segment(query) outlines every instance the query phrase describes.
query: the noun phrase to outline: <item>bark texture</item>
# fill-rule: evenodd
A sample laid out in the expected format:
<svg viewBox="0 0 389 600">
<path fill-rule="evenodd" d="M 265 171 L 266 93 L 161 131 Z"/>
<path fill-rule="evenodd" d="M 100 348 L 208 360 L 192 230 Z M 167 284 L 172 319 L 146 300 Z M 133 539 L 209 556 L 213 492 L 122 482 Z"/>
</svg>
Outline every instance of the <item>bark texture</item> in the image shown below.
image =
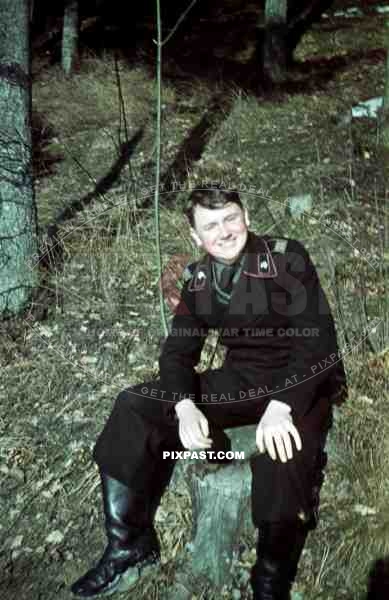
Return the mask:
<svg viewBox="0 0 389 600">
<path fill-rule="evenodd" d="M 78 46 L 79 24 L 79 11 L 78 0 L 66 0 L 64 8 L 63 33 L 62 42 L 62 68 L 66 75 L 70 75 L 73 73 L 78 62 Z"/>
<path fill-rule="evenodd" d="M 29 0 L 0 0 L 0 193 L 0 315 L 7 316 L 18 313 L 25 307 L 38 280 L 37 268 L 34 268 L 33 256 L 37 249 L 36 226 L 36 215 L 32 171 L 30 55 L 29 34 L 30 4 Z"/>
<path fill-rule="evenodd" d="M 389 195 L 389 19 L 386 22 L 386 44 L 387 52 L 386 61 L 385 84 L 383 106 L 381 117 L 382 131 L 382 151 L 384 172 L 385 184 L 385 195 L 386 205 Z"/>
<path fill-rule="evenodd" d="M 333 0 L 266 0 L 265 7 L 265 27 L 262 40 L 262 50 L 260 54 L 265 82 L 272 83 L 280 83 L 286 80 L 288 68 L 292 65 L 294 51 L 304 34 L 312 25 L 316 21 L 320 20 L 322 13 L 333 4 Z"/>
<path fill-rule="evenodd" d="M 237 553 L 242 533 L 254 532 L 251 516 L 251 481 L 250 456 L 257 451 L 255 440 L 256 425 L 225 430 L 231 440 L 232 450 L 243 451 L 245 459 L 235 459 L 229 464 L 212 464 L 205 461 L 192 461 L 186 469 L 185 477 L 191 493 L 193 517 L 193 525 L 191 545 L 191 562 L 190 567 L 195 574 L 205 576 L 218 588 L 229 581 L 232 575 L 231 569 L 234 557 Z"/>
<path fill-rule="evenodd" d="M 286 44 L 287 40 L 286 36 L 287 28 L 287 0 L 266 0 L 265 7 L 265 26 L 263 56 L 263 64 L 265 77 L 272 81 L 277 82 L 281 81 L 285 78 L 287 51 Z"/>
</svg>

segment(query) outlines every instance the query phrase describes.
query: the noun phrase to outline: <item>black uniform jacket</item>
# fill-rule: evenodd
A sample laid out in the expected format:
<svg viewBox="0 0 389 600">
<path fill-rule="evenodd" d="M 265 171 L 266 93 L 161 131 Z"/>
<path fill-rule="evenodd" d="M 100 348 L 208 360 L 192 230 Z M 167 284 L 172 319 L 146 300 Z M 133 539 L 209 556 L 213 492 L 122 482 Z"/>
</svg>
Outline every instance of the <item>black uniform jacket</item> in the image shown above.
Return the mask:
<svg viewBox="0 0 389 600">
<path fill-rule="evenodd" d="M 160 380 L 166 413 L 173 417 L 175 404 L 186 395 L 196 401 L 199 394 L 214 394 L 212 400 L 236 400 L 249 399 L 261 414 L 271 398 L 287 403 L 292 409 L 292 415 L 300 418 L 310 410 L 318 397 L 326 396 L 333 403 L 340 405 L 347 397 L 347 384 L 342 360 L 339 354 L 333 320 L 327 300 L 307 251 L 301 243 L 293 239 L 260 237 L 250 231 L 244 253 L 244 261 L 239 280 L 235 283 L 229 305 L 224 307 L 218 302 L 211 284 L 211 256 L 207 255 L 191 266 L 192 275 L 185 281 L 169 334 L 159 358 Z M 227 349 L 222 369 L 208 370 L 199 377 L 195 370 L 209 328 L 220 330 L 219 342 Z"/>
</svg>

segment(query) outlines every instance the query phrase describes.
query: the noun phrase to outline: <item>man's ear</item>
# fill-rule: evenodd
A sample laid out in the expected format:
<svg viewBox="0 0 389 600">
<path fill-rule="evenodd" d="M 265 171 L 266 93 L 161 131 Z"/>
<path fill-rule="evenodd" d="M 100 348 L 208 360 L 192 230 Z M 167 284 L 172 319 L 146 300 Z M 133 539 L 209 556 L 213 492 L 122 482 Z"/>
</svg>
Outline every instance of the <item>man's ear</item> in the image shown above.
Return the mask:
<svg viewBox="0 0 389 600">
<path fill-rule="evenodd" d="M 246 207 L 244 210 L 244 215 L 246 226 L 249 227 L 250 223 L 250 221 L 248 211 Z"/>
<path fill-rule="evenodd" d="M 198 247 L 200 248 L 204 245 L 203 244 L 200 238 L 196 232 L 193 228 L 190 228 L 190 234 L 192 238 Z"/>
</svg>

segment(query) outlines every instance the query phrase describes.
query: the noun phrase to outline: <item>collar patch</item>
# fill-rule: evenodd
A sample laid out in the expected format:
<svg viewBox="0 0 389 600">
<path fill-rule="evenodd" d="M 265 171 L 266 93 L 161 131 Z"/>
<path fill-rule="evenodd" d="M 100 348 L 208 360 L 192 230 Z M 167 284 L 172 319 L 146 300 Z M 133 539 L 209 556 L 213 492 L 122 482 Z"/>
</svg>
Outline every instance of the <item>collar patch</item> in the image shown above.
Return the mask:
<svg viewBox="0 0 389 600">
<path fill-rule="evenodd" d="M 205 272 L 201 267 L 197 269 L 188 285 L 188 290 L 191 291 L 196 291 L 204 289 L 207 278 L 206 272 Z"/>
<path fill-rule="evenodd" d="M 266 240 L 262 239 L 262 250 L 254 254 L 249 254 L 248 258 L 247 269 L 243 271 L 246 276 L 250 276 L 258 278 L 272 278 L 277 277 L 278 273 L 273 257 Z"/>
<path fill-rule="evenodd" d="M 285 253 L 288 241 L 289 240 L 281 239 L 276 239 L 275 242 L 273 251 L 279 253 Z"/>
<path fill-rule="evenodd" d="M 260 272 L 267 273 L 269 270 L 269 263 L 267 259 L 267 255 L 265 254 L 260 254 L 259 259 Z"/>
</svg>

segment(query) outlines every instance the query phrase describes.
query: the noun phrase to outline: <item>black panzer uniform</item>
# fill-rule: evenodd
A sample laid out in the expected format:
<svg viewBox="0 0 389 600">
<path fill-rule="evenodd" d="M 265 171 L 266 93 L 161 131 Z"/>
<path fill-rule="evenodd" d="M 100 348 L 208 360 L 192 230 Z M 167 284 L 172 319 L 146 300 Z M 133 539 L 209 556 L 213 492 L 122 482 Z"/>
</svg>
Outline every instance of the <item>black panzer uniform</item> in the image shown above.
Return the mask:
<svg viewBox="0 0 389 600">
<path fill-rule="evenodd" d="M 222 429 L 258 423 L 271 399 L 282 401 L 291 407 L 293 420 L 302 440 L 302 450 L 285 463 L 272 460 L 267 453 L 255 455 L 251 460 L 252 478 L 252 515 L 254 524 L 300 518 L 309 523 L 312 529 L 316 526 L 320 487 L 323 481 L 326 456 L 324 449 L 327 433 L 332 424 L 332 406 L 341 404 L 347 398 L 347 384 L 342 361 L 339 355 L 333 319 L 315 269 L 304 246 L 297 241 L 283 238 L 260 237 L 250 231 L 246 246 L 239 260 L 226 270 L 209 255 L 187 268 L 180 302 L 176 310 L 171 329 L 160 356 L 160 379 L 124 389 L 117 397 L 112 412 L 94 447 L 94 457 L 101 470 L 133 489 L 149 496 L 157 504 L 172 474 L 175 459 L 162 459 L 163 450 L 184 450 L 178 435 L 178 426 L 174 405 L 184 397 L 191 398 L 208 419 L 215 450 L 229 446 Z M 226 352 L 223 367 L 198 374 L 195 369 L 209 328 L 220 330 L 220 341 Z"/>
</svg>

